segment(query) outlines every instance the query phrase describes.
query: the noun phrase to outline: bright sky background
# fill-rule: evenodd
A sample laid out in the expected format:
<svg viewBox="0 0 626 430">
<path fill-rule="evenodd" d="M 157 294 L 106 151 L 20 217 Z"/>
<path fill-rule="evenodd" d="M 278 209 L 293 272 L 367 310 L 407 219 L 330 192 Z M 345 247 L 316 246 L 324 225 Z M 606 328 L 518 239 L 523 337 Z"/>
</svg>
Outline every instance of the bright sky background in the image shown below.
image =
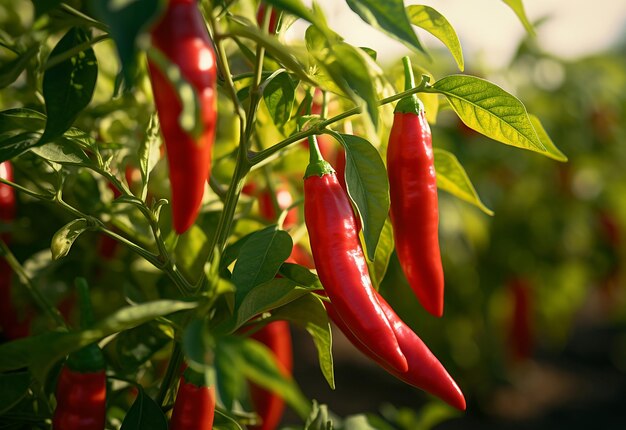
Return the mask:
<svg viewBox="0 0 626 430">
<path fill-rule="evenodd" d="M 562 57 L 572 58 L 607 48 L 619 38 L 626 36 L 626 0 L 530 0 L 523 0 L 530 22 L 546 17 L 551 18 L 536 30 L 540 46 Z M 525 32 L 513 11 L 500 0 L 409 0 L 405 4 L 423 4 L 433 7 L 445 16 L 457 31 L 466 57 L 466 66 L 471 67 L 471 59 L 478 56 L 490 66 L 499 67 L 506 65 Z M 379 59 L 383 61 L 399 57 L 406 51 L 403 45 L 377 32 L 362 22 L 359 17 L 350 10 L 344 1 L 332 0 L 316 0 L 326 12 L 331 27 L 339 31 L 350 44 L 370 47 L 378 52 Z M 441 47 L 441 43 L 422 30 L 418 30 L 418 36 L 427 47 Z"/>
</svg>

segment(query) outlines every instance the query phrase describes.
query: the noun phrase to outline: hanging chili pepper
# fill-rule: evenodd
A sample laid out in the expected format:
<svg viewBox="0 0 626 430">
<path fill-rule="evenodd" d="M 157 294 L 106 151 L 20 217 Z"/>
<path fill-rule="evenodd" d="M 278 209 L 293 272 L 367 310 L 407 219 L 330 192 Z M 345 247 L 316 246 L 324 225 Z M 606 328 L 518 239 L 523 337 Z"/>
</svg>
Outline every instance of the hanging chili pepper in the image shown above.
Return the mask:
<svg viewBox="0 0 626 430">
<path fill-rule="evenodd" d="M 387 150 L 387 165 L 390 189 L 390 214 L 393 227 L 396 250 L 400 264 L 410 285 L 421 303 L 428 312 L 439 317 L 443 315 L 444 289 L 444 277 L 440 254 L 438 232 L 438 209 L 437 190 L 430 128 L 426 119 L 422 103 L 414 94 L 399 101 L 396 107 Z M 405 77 L 405 87 L 409 89 L 415 86 L 409 57 L 404 57 Z"/>
<path fill-rule="evenodd" d="M 288 321 L 274 321 L 269 323 L 250 337 L 264 344 L 273 352 L 282 373 L 286 376 L 291 376 L 293 363 L 292 342 Z M 251 429 L 260 430 L 272 430 L 277 428 L 281 420 L 285 406 L 284 401 L 280 395 L 269 391 L 251 382 L 251 399 L 255 410 L 262 420 L 261 424 L 256 426 L 250 426 Z"/>
<path fill-rule="evenodd" d="M 458 386 L 439 361 L 418 336 L 400 318 L 380 294 L 376 292 L 377 298 L 387 318 L 391 324 L 401 349 L 408 362 L 408 372 L 399 372 L 371 351 L 366 344 L 357 339 L 339 315 L 332 303 L 325 302 L 328 314 L 334 322 L 352 343 L 356 347 L 365 355 L 373 360 L 395 377 L 411 385 L 437 396 L 455 408 L 465 411 L 466 405 L 464 397 Z"/>
<path fill-rule="evenodd" d="M 376 298 L 359 238 L 354 213 L 348 197 L 340 185 L 332 168 L 321 156 L 316 140 L 313 136 L 309 141 L 311 150 L 310 163 L 306 170 L 304 184 L 305 208 L 305 219 L 314 260 L 320 280 L 339 315 L 358 339 L 392 367 L 400 371 L 407 371 L 407 362 L 399 346 L 392 328 Z"/>
<path fill-rule="evenodd" d="M 190 368 L 187 368 L 181 377 L 177 395 L 170 422 L 170 430 L 212 430 L 215 410 L 215 388 L 206 386 L 204 380 L 204 376 L 194 371 Z"/>
<path fill-rule="evenodd" d="M 57 404 L 52 421 L 52 430 L 101 430 L 105 429 L 106 413 L 106 380 L 104 356 L 97 344 L 90 344 L 69 356 L 61 371 L 57 384 L 56 393 L 56 400 Z M 80 303 L 81 319 L 81 327 L 85 329 L 93 325 L 93 317 L 87 284 L 83 279 L 77 279 L 78 294 Z"/>
<path fill-rule="evenodd" d="M 170 0 L 164 16 L 152 31 L 153 44 L 173 63 L 179 67 L 182 77 L 190 83 L 196 91 L 201 109 L 202 133 L 197 140 L 180 126 L 179 119 L 182 109 L 182 104 L 172 84 L 158 67 L 149 60 L 149 67 L 155 101 L 167 152 L 172 195 L 173 224 L 176 231 L 180 234 L 186 231 L 196 219 L 202 200 L 206 183 L 210 175 L 211 165 L 211 152 L 214 140 L 216 121 L 216 62 L 214 50 L 203 19 L 195 0 Z"/>
<path fill-rule="evenodd" d="M 26 337 L 30 334 L 30 328 L 31 316 L 21 317 L 13 302 L 12 293 L 12 272 L 11 268 L 4 258 L 0 257 L 0 325 L 3 335 L 6 339 L 11 340 Z M 14 221 L 16 214 L 16 202 L 14 188 L 8 185 L 0 183 L 0 224 L 10 223 Z M 12 165 L 9 161 L 5 161 L 0 164 L 0 178 L 13 182 L 13 170 Z M 8 244 L 11 238 L 9 233 L 2 233 L 0 237 L 4 242 Z"/>
<path fill-rule="evenodd" d="M 513 304 L 507 339 L 510 353 L 512 360 L 521 362 L 529 359 L 532 354 L 533 346 L 532 320 L 531 316 L 532 308 L 532 303 L 531 288 L 527 280 L 522 278 L 513 278 L 507 284 L 508 290 Z"/>
</svg>

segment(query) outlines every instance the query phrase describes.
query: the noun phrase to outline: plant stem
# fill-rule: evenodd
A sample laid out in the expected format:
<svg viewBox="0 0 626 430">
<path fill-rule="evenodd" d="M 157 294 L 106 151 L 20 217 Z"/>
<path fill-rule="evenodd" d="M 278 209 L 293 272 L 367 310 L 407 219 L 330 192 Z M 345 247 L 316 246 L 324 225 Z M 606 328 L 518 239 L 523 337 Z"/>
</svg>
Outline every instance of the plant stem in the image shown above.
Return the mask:
<svg viewBox="0 0 626 430">
<path fill-rule="evenodd" d="M 4 241 L 5 240 L 0 239 L 0 257 L 4 258 L 12 269 L 18 276 L 21 282 L 28 290 L 33 300 L 42 311 L 47 314 L 54 323 L 58 326 L 67 329 L 67 325 L 61 314 L 41 293 L 38 289 L 36 289 L 27 275 L 24 269 L 12 253 Z"/>
<path fill-rule="evenodd" d="M 325 120 L 319 122 L 315 124 L 308 129 L 297 133 L 271 147 L 259 152 L 252 156 L 249 160 L 252 166 L 255 166 L 274 154 L 291 144 L 315 134 L 321 134 L 326 127 L 349 117 L 363 112 L 363 107 L 358 106 Z M 383 99 L 378 101 L 378 105 L 381 106 L 394 102 L 410 95 L 425 91 L 428 85 L 428 77 L 423 75 L 422 80 L 418 86 Z"/>
<path fill-rule="evenodd" d="M 173 350 L 168 365 L 166 372 L 161 385 L 159 391 L 156 401 L 162 408 L 165 403 L 168 392 L 175 374 L 179 370 L 182 360 L 182 349 L 179 342 L 174 342 Z"/>
</svg>

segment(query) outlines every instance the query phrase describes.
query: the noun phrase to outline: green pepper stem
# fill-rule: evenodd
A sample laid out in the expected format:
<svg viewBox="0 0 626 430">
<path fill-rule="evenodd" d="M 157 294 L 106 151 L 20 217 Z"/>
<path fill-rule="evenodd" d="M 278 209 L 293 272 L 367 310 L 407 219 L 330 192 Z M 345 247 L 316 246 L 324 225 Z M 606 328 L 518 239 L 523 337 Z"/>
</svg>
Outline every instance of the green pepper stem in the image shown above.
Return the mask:
<svg viewBox="0 0 626 430">
<path fill-rule="evenodd" d="M 324 159 L 319 148 L 315 135 L 308 136 L 309 149 L 310 155 L 309 164 L 306 169 L 305 175 L 305 179 L 311 176 L 325 176 L 323 175 L 334 173 L 335 171 L 331 165 L 326 161 Z"/>
<path fill-rule="evenodd" d="M 89 328 L 93 325 L 95 321 L 89 292 L 89 288 L 86 280 L 80 276 L 75 279 L 75 285 L 77 289 L 78 293 L 80 314 L 80 328 L 84 330 Z"/>
<path fill-rule="evenodd" d="M 423 106 L 416 94 L 412 94 L 401 99 L 397 104 L 394 112 L 399 113 L 409 113 L 418 114 L 423 110 Z M 404 56 L 402 60 L 403 61 L 405 81 L 405 92 L 415 87 L 415 80 L 410 59 L 408 56 Z"/>
</svg>

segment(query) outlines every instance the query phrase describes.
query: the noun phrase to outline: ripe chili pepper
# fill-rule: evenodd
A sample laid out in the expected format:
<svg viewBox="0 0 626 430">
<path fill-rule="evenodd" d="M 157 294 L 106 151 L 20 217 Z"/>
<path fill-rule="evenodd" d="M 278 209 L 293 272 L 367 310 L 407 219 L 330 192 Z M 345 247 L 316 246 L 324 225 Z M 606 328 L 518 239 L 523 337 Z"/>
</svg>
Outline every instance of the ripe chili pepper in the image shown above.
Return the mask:
<svg viewBox="0 0 626 430">
<path fill-rule="evenodd" d="M 275 221 L 277 216 L 272 196 L 268 188 L 259 195 L 258 201 L 260 214 L 269 221 Z M 281 211 L 286 209 L 293 204 L 293 200 L 292 195 L 283 183 L 280 183 L 275 190 L 278 206 Z M 288 211 L 283 223 L 284 228 L 289 228 L 298 223 L 298 210 L 294 207 Z"/>
<path fill-rule="evenodd" d="M 30 330 L 30 326 L 31 316 L 20 318 L 19 313 L 13 303 L 11 291 L 12 279 L 12 272 L 11 268 L 4 258 L 0 257 L 0 327 L 2 327 L 3 336 L 7 339 L 11 340 L 29 336 Z M 15 219 L 16 213 L 16 202 L 14 188 L 8 185 L 0 183 L 0 223 L 10 223 Z M 13 170 L 12 165 L 9 161 L 5 161 L 0 164 L 0 177 L 13 182 Z M 9 233 L 3 233 L 0 236 L 5 243 L 9 242 L 11 238 Z"/>
<path fill-rule="evenodd" d="M 357 339 L 336 311 L 332 303 L 325 302 L 326 309 L 332 320 L 352 343 L 356 347 L 364 354 L 373 360 L 395 377 L 411 385 L 437 396 L 455 408 L 465 410 L 466 404 L 463 394 L 456 383 L 439 361 L 414 331 L 403 322 L 382 296 L 376 292 L 377 298 L 387 318 L 391 324 L 401 349 L 408 361 L 408 372 L 399 372 L 391 367 L 372 352 L 364 343 Z"/>
<path fill-rule="evenodd" d="M 514 278 L 509 281 L 507 285 L 513 304 L 508 336 L 507 335 L 511 358 L 515 361 L 525 361 L 531 357 L 533 346 L 533 340 L 531 314 L 532 308 L 531 288 L 527 280 L 520 278 Z"/>
<path fill-rule="evenodd" d="M 52 429 L 57 430 L 101 430 L 105 429 L 106 401 L 106 375 L 104 370 L 93 372 L 81 372 L 64 365 L 58 380 L 56 392 L 57 405 L 54 415 Z"/>
<path fill-rule="evenodd" d="M 402 372 L 408 370 L 407 362 L 399 346 L 392 328 L 376 298 L 359 238 L 354 213 L 348 197 L 341 187 L 331 166 L 322 158 L 313 136 L 310 140 L 311 155 L 310 163 L 306 170 L 304 184 L 305 206 L 305 219 L 314 260 L 320 280 L 339 315 L 358 339 L 365 344 L 377 355 L 392 367 Z"/>
<path fill-rule="evenodd" d="M 274 321 L 269 323 L 250 337 L 264 344 L 273 352 L 282 373 L 286 376 L 291 376 L 293 363 L 292 342 L 288 321 Z M 262 421 L 260 425 L 254 426 L 250 426 L 251 429 L 260 430 L 272 430 L 277 428 L 281 420 L 285 406 L 284 401 L 280 395 L 269 391 L 255 384 L 251 383 L 251 397 L 256 413 L 261 417 Z"/>
<path fill-rule="evenodd" d="M 56 394 L 57 405 L 53 416 L 52 425 L 53 430 L 101 430 L 105 429 L 106 413 L 106 379 L 104 358 L 101 349 L 95 344 L 90 344 L 71 354 L 62 369 L 57 383 Z M 87 328 L 93 325 L 93 318 L 87 285 L 83 279 L 77 279 L 76 283 L 78 292 L 81 314 L 81 328 Z"/>
<path fill-rule="evenodd" d="M 400 100 L 396 107 L 387 150 L 387 165 L 390 189 L 390 212 L 397 255 L 401 266 L 410 285 L 421 303 L 428 312 L 439 317 L 443 314 L 444 290 L 444 277 L 440 254 L 438 232 L 438 209 L 437 190 L 430 128 L 426 119 L 422 103 L 413 95 Z M 408 57 L 404 57 L 406 89 L 414 87 L 413 73 Z"/>
<path fill-rule="evenodd" d="M 194 0 L 170 0 L 164 16 L 152 31 L 152 39 L 154 44 L 170 61 L 178 66 L 183 78 L 191 84 L 197 93 L 201 110 L 201 118 L 203 130 L 199 139 L 195 139 L 180 126 L 179 119 L 182 109 L 182 104 L 173 86 L 157 66 L 149 61 L 149 67 L 155 101 L 167 152 L 172 195 L 173 224 L 176 231 L 180 234 L 186 231 L 194 222 L 201 204 L 206 182 L 210 175 L 211 165 L 211 152 L 214 140 L 216 121 L 216 63 L 215 54 L 203 19 Z"/>
<path fill-rule="evenodd" d="M 271 34 L 276 34 L 277 27 L 278 21 L 278 13 L 276 9 L 272 7 L 270 15 L 268 32 Z M 264 3 L 260 3 L 257 12 L 256 18 L 259 25 L 262 26 L 265 18 L 265 12 L 266 14 L 267 7 Z"/>
<path fill-rule="evenodd" d="M 170 430 L 212 430 L 215 410 L 215 387 L 207 387 L 204 382 L 204 376 L 199 374 L 188 368 L 181 377 L 177 395 L 170 422 Z"/>
</svg>

